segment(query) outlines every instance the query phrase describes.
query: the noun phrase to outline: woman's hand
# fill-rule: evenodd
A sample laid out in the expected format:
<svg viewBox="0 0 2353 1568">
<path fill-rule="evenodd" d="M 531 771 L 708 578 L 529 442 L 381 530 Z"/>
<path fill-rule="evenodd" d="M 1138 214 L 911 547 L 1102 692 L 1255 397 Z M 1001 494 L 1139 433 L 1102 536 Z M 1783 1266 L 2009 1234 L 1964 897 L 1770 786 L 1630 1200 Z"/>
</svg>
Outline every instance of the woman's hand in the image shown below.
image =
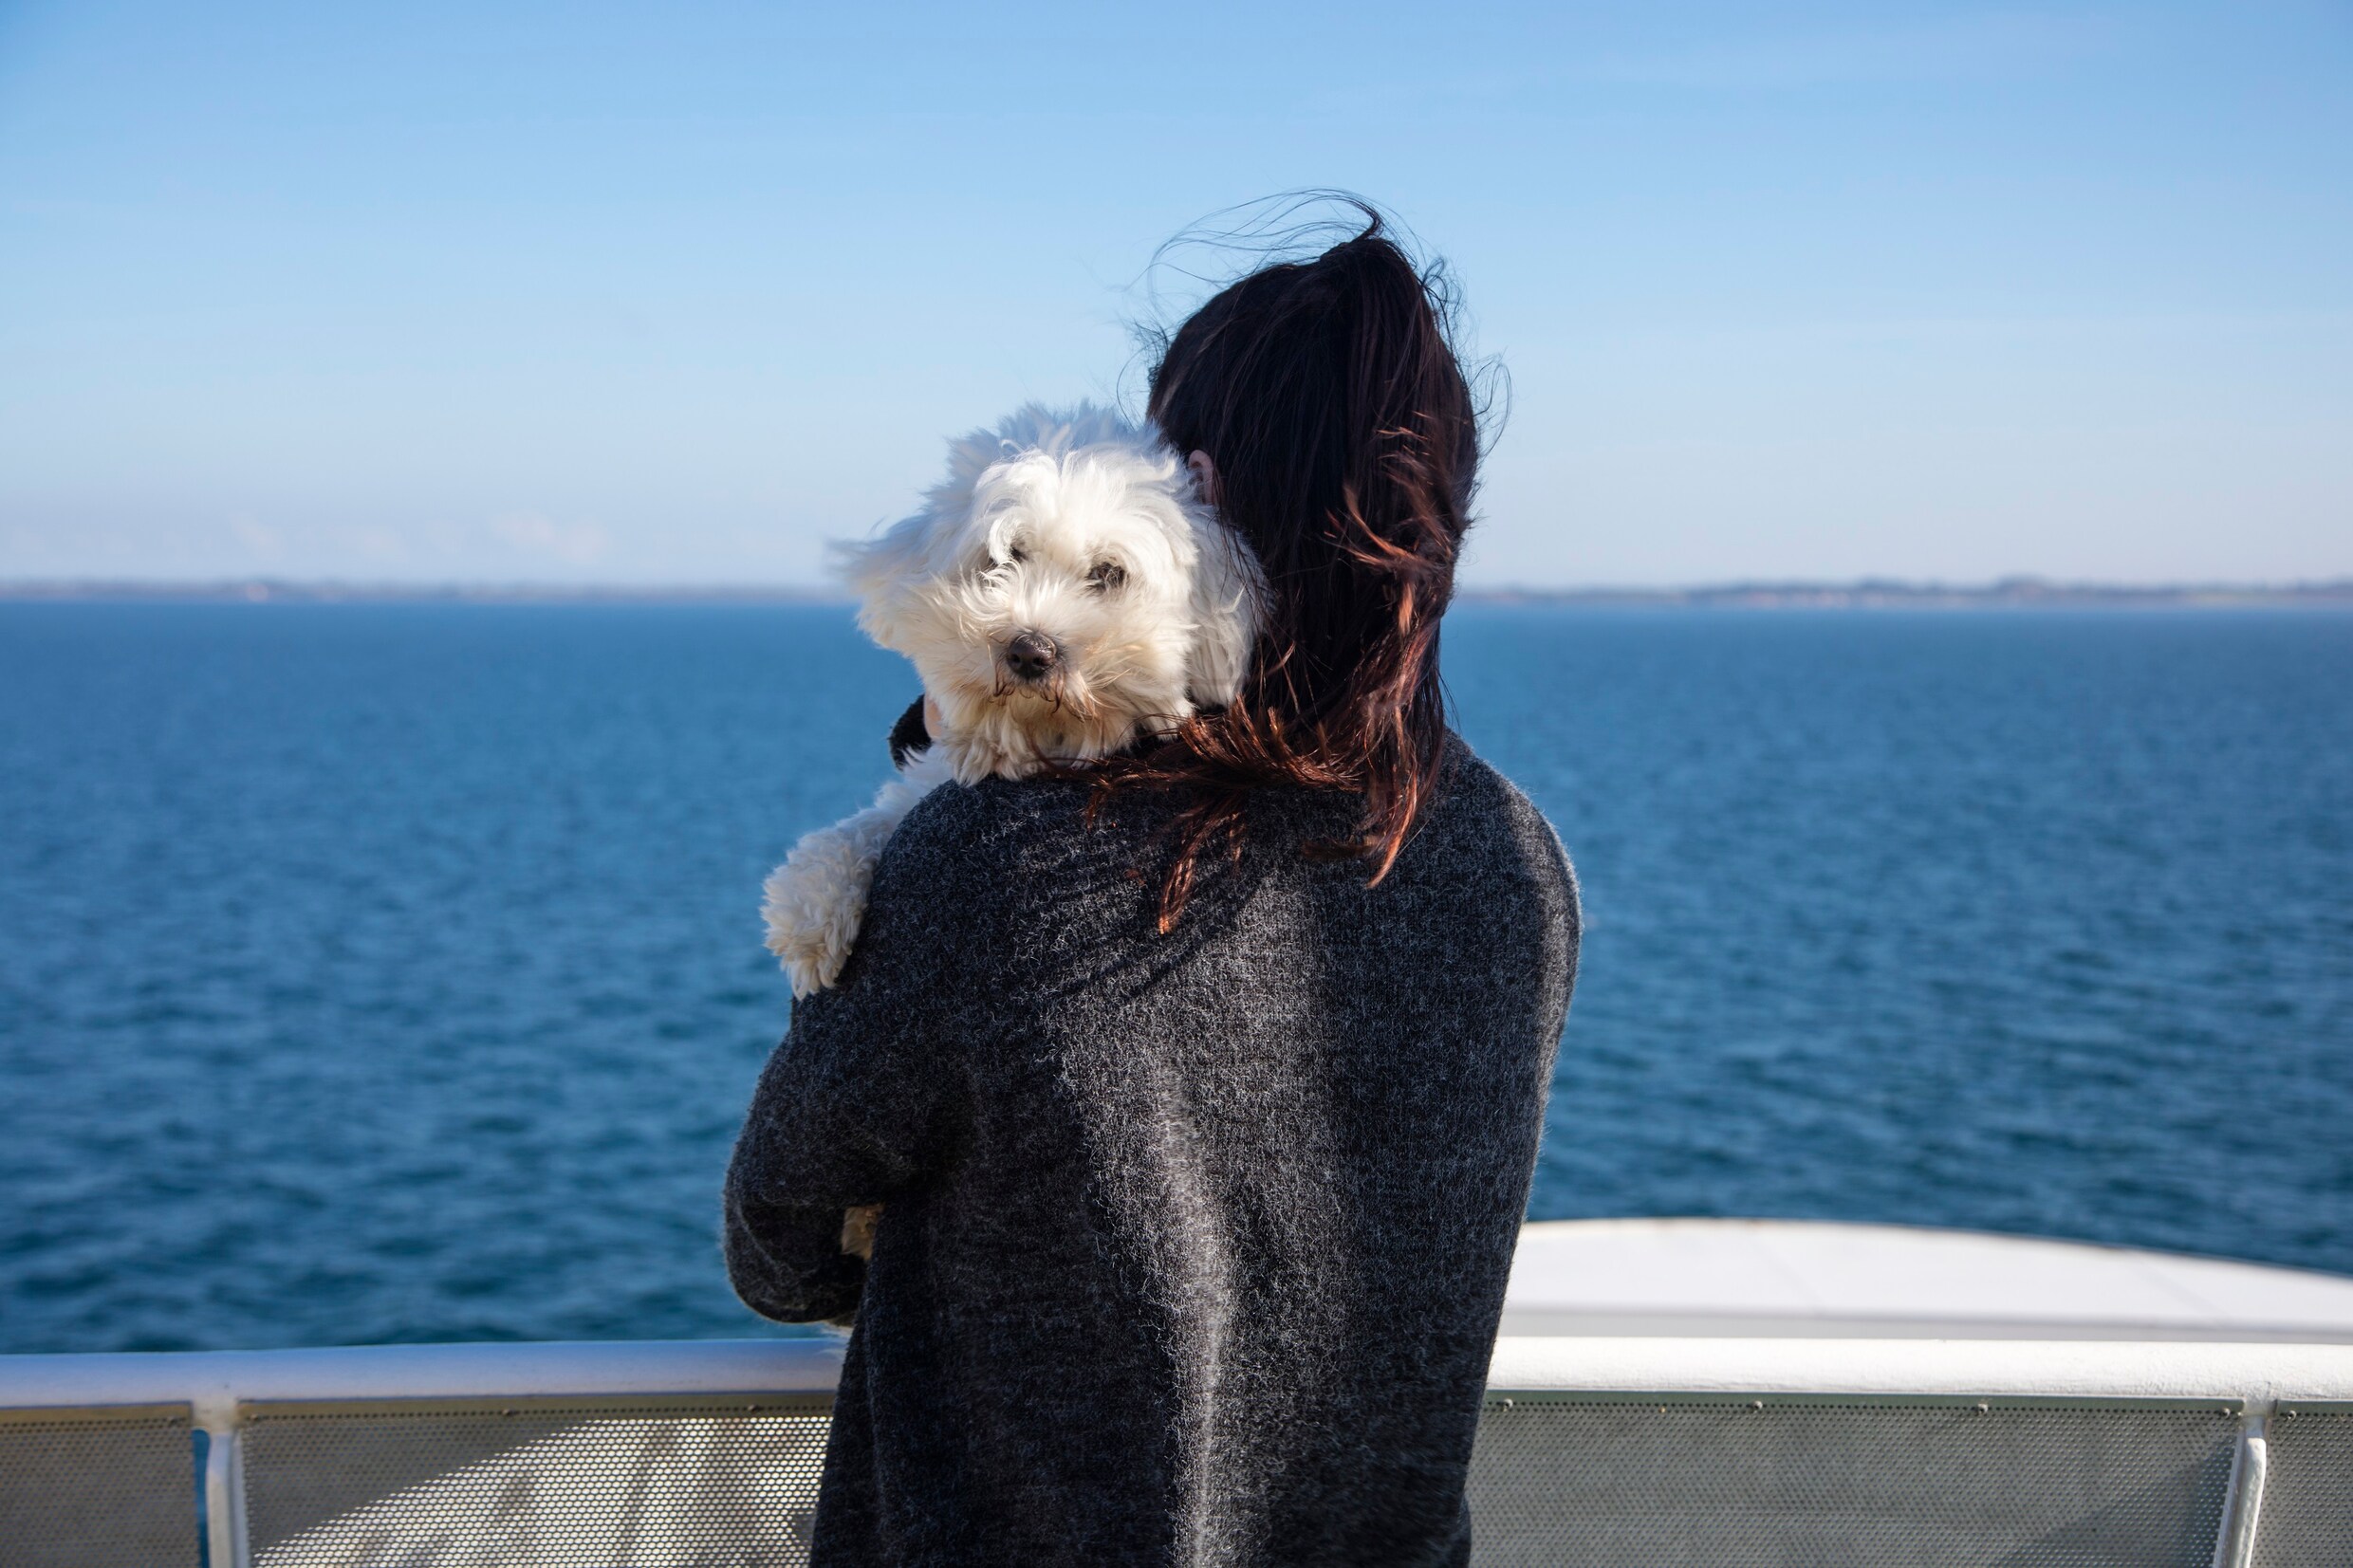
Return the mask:
<svg viewBox="0 0 2353 1568">
<path fill-rule="evenodd" d="M 841 1237 L 841 1250 L 845 1255 L 870 1261 L 878 1224 L 883 1208 L 880 1203 L 852 1207 L 845 1211 Z"/>
</svg>

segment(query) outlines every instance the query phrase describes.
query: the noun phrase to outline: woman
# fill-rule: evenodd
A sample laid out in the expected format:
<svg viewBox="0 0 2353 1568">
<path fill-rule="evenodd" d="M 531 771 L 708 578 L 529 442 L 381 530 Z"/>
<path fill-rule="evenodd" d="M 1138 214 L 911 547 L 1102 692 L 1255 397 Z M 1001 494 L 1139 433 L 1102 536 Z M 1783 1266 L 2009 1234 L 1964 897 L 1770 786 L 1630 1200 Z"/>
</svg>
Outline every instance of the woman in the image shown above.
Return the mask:
<svg viewBox="0 0 2353 1568">
<path fill-rule="evenodd" d="M 1465 1470 L 1579 949 L 1572 871 L 1542 816 L 1446 729 L 1436 651 L 1477 459 L 1476 412 L 1432 288 L 1375 224 L 1311 263 L 1265 267 L 1215 296 L 1176 332 L 1153 378 L 1150 413 L 1267 568 L 1269 626 L 1236 703 L 1080 776 L 937 789 L 899 828 L 878 871 L 863 933 L 838 987 L 803 1003 L 761 1080 L 727 1181 L 726 1249 L 734 1288 L 757 1312 L 789 1321 L 856 1314 L 824 1470 L 812 1560 L 819 1564 L 1462 1564 L 1469 1556 Z M 843 1252 L 844 1208 L 885 1204 L 869 1263 Z"/>
</svg>

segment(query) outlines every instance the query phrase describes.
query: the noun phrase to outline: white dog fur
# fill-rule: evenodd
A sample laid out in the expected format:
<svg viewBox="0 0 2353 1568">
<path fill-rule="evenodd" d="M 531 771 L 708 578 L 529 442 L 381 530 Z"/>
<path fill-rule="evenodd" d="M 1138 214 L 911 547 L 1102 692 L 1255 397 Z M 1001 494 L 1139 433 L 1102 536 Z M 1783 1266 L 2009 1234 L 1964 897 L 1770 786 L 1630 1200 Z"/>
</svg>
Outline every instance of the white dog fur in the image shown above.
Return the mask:
<svg viewBox="0 0 2353 1568">
<path fill-rule="evenodd" d="M 868 809 L 804 838 L 765 884 L 768 944 L 790 977 L 796 999 L 834 984 L 856 938 L 876 865 L 894 827 L 939 783 L 1029 775 L 1052 760 L 1097 758 L 1234 698 L 1259 629 L 1264 585 L 1253 556 L 1201 500 L 1186 465 L 1153 434 L 1092 405 L 1059 414 L 1031 404 L 998 425 L 951 442 L 950 474 L 916 513 L 869 541 L 840 547 L 846 577 L 861 598 L 860 624 L 879 643 L 913 660 L 930 704 L 931 747 L 909 757 Z"/>
</svg>

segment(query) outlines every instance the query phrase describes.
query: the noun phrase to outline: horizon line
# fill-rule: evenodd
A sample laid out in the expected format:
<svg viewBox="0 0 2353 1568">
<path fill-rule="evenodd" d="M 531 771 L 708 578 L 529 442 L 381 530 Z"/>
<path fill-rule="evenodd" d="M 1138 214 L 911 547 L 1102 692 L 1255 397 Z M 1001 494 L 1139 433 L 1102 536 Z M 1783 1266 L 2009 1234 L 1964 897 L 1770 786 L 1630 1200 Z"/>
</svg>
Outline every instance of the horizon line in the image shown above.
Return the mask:
<svg viewBox="0 0 2353 1568">
<path fill-rule="evenodd" d="M 1840 608 L 2353 606 L 2353 576 L 2285 581 L 2198 581 L 2141 583 L 2016 574 L 1976 582 L 1872 576 L 1839 579 L 1737 579 L 1680 585 L 1502 584 L 1457 588 L 1456 601 L 1606 607 Z M 429 581 L 232 577 L 198 579 L 84 578 L 0 580 L 0 602 L 124 601 L 347 603 L 603 604 L 763 604 L 849 605 L 854 598 L 838 586 L 791 583 L 573 583 L 453 580 Z"/>
</svg>

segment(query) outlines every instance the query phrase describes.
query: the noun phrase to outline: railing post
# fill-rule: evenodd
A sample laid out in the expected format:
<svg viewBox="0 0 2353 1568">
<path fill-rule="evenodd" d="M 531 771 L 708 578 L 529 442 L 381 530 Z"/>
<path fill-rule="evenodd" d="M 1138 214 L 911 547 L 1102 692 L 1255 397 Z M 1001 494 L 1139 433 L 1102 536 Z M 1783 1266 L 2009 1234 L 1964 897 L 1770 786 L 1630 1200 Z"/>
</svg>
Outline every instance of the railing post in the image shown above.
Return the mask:
<svg viewBox="0 0 2353 1568">
<path fill-rule="evenodd" d="M 2251 1404 L 2243 1422 L 2241 1438 L 2234 1459 L 2226 1499 L 2224 1522 L 2214 1559 L 2214 1568 L 2251 1568 L 2268 1468 L 2268 1445 L 2265 1415 Z"/>
<path fill-rule="evenodd" d="M 195 1422 L 208 1437 L 204 1485 L 207 1568 L 250 1568 L 244 1519 L 241 1453 L 235 1398 L 215 1396 L 197 1400 L 195 1407 Z"/>
</svg>

